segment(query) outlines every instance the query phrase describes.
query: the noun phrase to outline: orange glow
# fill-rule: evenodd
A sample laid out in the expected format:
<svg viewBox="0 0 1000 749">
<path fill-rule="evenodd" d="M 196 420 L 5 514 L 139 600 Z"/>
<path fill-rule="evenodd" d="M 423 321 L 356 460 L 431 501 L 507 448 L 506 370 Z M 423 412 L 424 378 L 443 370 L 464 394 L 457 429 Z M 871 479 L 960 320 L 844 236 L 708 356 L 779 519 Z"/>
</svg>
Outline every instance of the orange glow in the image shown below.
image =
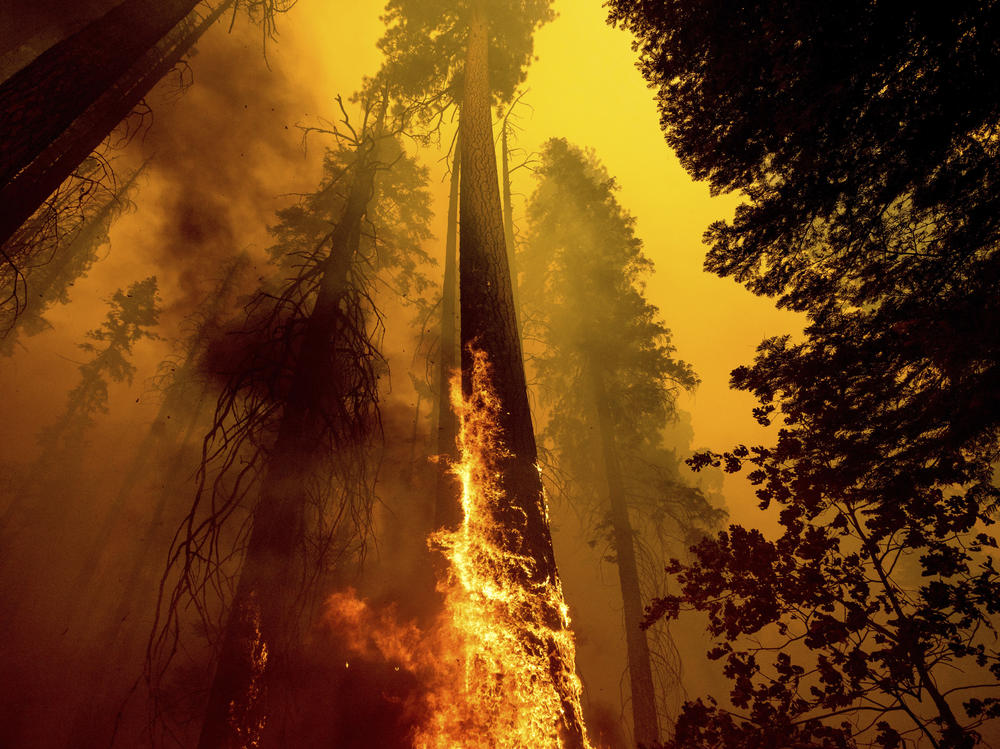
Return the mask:
<svg viewBox="0 0 1000 749">
<path fill-rule="evenodd" d="M 430 543 L 443 551 L 449 567 L 438 587 L 444 599 L 444 610 L 431 632 L 423 633 L 414 624 L 400 625 L 390 615 L 376 615 L 350 591 L 330 598 L 329 617 L 340 633 L 353 637 L 352 648 L 361 654 L 376 655 L 414 673 L 423 685 L 424 716 L 413 737 L 414 749 L 531 749 L 566 746 L 560 734 L 564 710 L 561 696 L 567 695 L 580 716 L 581 683 L 573 670 L 575 648 L 563 595 L 558 580 L 527 588 L 524 581 L 535 560 L 516 556 L 495 542 L 500 537 L 492 508 L 505 501 L 491 458 L 503 452 L 496 419 L 501 405 L 489 382 L 489 367 L 484 354 L 476 352 L 472 398 L 464 401 L 457 378 L 452 384 L 452 402 L 460 420 L 460 462 L 451 469 L 461 482 L 464 519 L 459 529 L 434 533 Z M 550 621 L 553 610 L 560 613 L 554 627 Z"/>
</svg>

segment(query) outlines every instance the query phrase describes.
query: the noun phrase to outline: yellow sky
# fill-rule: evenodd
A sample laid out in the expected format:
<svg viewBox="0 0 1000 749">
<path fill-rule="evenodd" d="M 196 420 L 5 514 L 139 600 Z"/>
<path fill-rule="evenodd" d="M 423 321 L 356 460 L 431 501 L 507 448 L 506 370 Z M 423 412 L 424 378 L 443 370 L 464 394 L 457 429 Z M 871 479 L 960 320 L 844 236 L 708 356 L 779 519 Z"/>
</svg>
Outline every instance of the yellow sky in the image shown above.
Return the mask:
<svg viewBox="0 0 1000 749">
<path fill-rule="evenodd" d="M 730 216 L 737 201 L 732 197 L 709 198 L 707 185 L 691 182 L 662 138 L 653 97 L 635 67 L 628 34 L 605 25 L 605 12 L 598 2 L 556 0 L 557 19 L 536 36 L 536 61 L 530 69 L 518 145 L 535 152 L 548 137 L 564 137 L 581 146 L 592 148 L 621 186 L 620 201 L 638 219 L 638 231 L 656 268 L 646 293 L 673 332 L 678 355 L 692 364 L 703 382 L 694 395 L 682 397 L 682 406 L 692 413 L 696 445 L 719 449 L 768 437 L 750 418 L 751 397 L 728 390 L 729 370 L 752 359 L 754 348 L 764 336 L 793 331 L 801 324 L 796 316 L 776 311 L 769 300 L 757 298 L 735 283 L 702 272 L 702 231 L 714 220 Z M 232 98 L 236 118 L 246 112 L 253 133 L 270 127 L 272 140 L 282 143 L 245 156 L 248 181 L 272 192 L 276 206 L 284 193 L 309 189 L 318 176 L 315 159 L 301 154 L 296 124 L 316 124 L 320 116 L 335 117 L 334 95 L 356 91 L 362 76 L 376 71 L 381 58 L 374 45 L 381 33 L 381 0 L 345 4 L 319 0 L 300 0 L 289 15 L 280 19 L 278 40 L 268 48 L 269 69 L 260 59 L 259 38 L 254 34 L 226 35 L 223 23 L 207 35 L 192 63 L 196 84 L 189 92 L 168 102 L 157 116 L 160 128 L 217 129 L 220 144 L 240 136 L 238 119 L 231 134 L 215 122 L 197 120 L 206 102 L 226 86 L 204 70 L 211 60 L 237 55 L 251 67 L 260 92 L 251 87 Z M 108 297 L 119 284 L 158 271 L 167 303 L 184 280 L 171 277 L 170 268 L 151 268 L 145 247 L 154 242 L 158 207 L 166 198 L 163 185 L 155 181 L 143 188 L 138 213 L 116 226 L 112 252 L 74 292 L 74 299 Z M 69 386 L 76 374 L 72 344 L 103 315 L 103 309 L 88 317 L 72 304 L 50 314 L 59 336 L 34 338 L 30 347 L 50 363 L 27 359 L 18 366 L 28 371 L 54 366 Z M 239 207 L 235 196 L 222 196 L 238 213 L 237 249 L 266 247 L 265 215 L 255 224 L 246 206 L 259 207 L 262 198 Z M 759 519 L 752 509 L 752 494 L 743 482 L 728 480 L 725 492 L 734 518 L 751 524 Z M 425 154 L 436 178 L 436 235 L 443 236 L 445 186 L 438 154 Z M 533 188 L 531 176 L 524 170 L 517 173 L 515 214 Z M 267 94 L 280 86 L 287 100 L 269 119 Z M 156 159 L 171 160 L 170 136 L 156 150 Z M 151 361 L 162 355 L 162 349 L 148 355 Z M 53 417 L 60 403 L 52 402 Z"/>
<path fill-rule="evenodd" d="M 646 287 L 649 300 L 659 308 L 673 333 L 679 356 L 693 364 L 702 382 L 695 395 L 682 397 L 682 406 L 693 414 L 696 445 L 717 449 L 768 438 L 750 417 L 753 398 L 728 389 L 729 371 L 750 360 L 760 339 L 802 328 L 798 316 L 776 310 L 770 300 L 755 297 L 731 280 L 720 279 L 701 270 L 705 249 L 700 237 L 711 221 L 730 217 L 738 199 L 730 195 L 712 199 L 705 184 L 691 181 L 663 139 L 653 96 L 635 67 L 630 35 L 608 26 L 600 2 L 556 0 L 557 19 L 536 35 L 536 59 L 529 72 L 518 146 L 536 152 L 549 137 L 564 137 L 580 146 L 593 148 L 621 186 L 620 201 L 638 220 L 638 231 L 657 270 Z M 294 53 L 285 71 L 323 99 L 322 91 L 353 91 L 362 74 L 376 70 L 380 58 L 373 45 L 381 32 L 379 0 L 355 3 L 348 8 L 321 0 L 302 0 L 283 23 L 279 47 L 282 59 Z M 742 481 L 727 480 L 728 499 L 734 518 L 753 523 L 752 494 Z M 523 200 L 533 189 L 531 176 L 522 170 L 515 185 Z M 437 212 L 439 224 L 446 208 L 439 201 Z"/>
</svg>

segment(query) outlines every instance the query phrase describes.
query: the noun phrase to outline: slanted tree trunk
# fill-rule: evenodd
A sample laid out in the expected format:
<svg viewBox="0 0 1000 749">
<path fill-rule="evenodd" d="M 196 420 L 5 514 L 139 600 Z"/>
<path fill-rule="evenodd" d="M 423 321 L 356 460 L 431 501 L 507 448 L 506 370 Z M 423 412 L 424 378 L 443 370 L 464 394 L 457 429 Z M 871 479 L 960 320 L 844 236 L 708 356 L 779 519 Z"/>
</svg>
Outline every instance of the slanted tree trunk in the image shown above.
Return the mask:
<svg viewBox="0 0 1000 749">
<path fill-rule="evenodd" d="M 337 337 L 340 303 L 347 288 L 349 270 L 359 247 L 363 220 L 372 192 L 376 165 L 373 160 L 359 164 L 344 211 L 331 236 L 331 253 L 324 269 L 319 295 L 308 321 L 276 440 L 271 450 L 234 599 L 232 603 L 198 745 L 199 749 L 228 749 L 257 745 L 270 713 L 266 702 L 269 685 L 282 678 L 299 622 L 298 604 L 303 578 L 302 555 L 309 480 L 320 442 L 316 437 L 329 414 L 324 414 L 316 395 L 330 391 L 329 381 L 339 375 L 328 368 L 328 349 Z"/>
<path fill-rule="evenodd" d="M 502 531 L 502 543 L 514 554 L 533 560 L 533 567 L 513 573 L 527 576 L 524 585 L 544 585 L 558 580 L 541 481 L 537 466 L 537 452 L 529 405 L 505 242 L 491 116 L 491 92 L 489 82 L 488 39 L 489 21 L 483 1 L 471 8 L 465 67 L 465 86 L 460 117 L 461 163 L 460 208 L 461 217 L 460 252 L 461 362 L 463 391 L 467 397 L 471 394 L 474 358 L 473 349 L 483 350 L 490 364 L 492 384 L 503 406 L 499 416 L 500 437 L 509 454 L 494 455 L 507 505 L 497 511 L 496 524 Z M 562 694 L 563 710 L 560 729 L 567 747 L 583 746 L 583 722 L 569 694 Z M 552 672 L 574 669 L 574 664 L 563 664 L 555 649 L 549 646 Z M 562 628 L 561 613 L 552 609 L 545 624 L 554 629 Z"/>
<path fill-rule="evenodd" d="M 64 238 L 56 236 L 54 251 L 46 257 L 38 257 L 37 237 L 27 238 L 27 242 L 35 245 L 30 252 L 19 255 L 33 264 L 34 268 L 20 267 L 26 290 L 23 307 L 11 311 L 15 315 L 8 325 L 0 328 L 0 357 L 14 354 L 16 341 L 22 333 L 32 335 L 43 330 L 46 325 L 43 315 L 53 301 L 62 299 L 74 282 L 85 276 L 96 259 L 100 247 L 108 241 L 111 225 L 127 210 L 130 203 L 128 197 L 144 167 L 140 167 L 128 179 L 92 216 L 87 217 Z M 4 313 L 5 320 L 10 318 Z"/>
<path fill-rule="evenodd" d="M 646 633 L 641 627 L 644 609 L 640 588 L 634 534 L 629 517 L 620 463 L 615 446 L 614 425 L 605 384 L 600 373 L 592 363 L 590 370 L 608 493 L 608 498 L 620 587 L 623 602 L 629 678 L 633 717 L 634 741 L 649 747 L 659 740 L 659 733 L 655 691 L 650 654 Z"/>
<path fill-rule="evenodd" d="M 183 23 L 200 0 L 127 0 L 48 50 L 0 85 L 0 167 L 0 246 L 18 229 L 78 166 L 180 60 L 234 0 L 221 0 L 205 20 Z"/>
<path fill-rule="evenodd" d="M 460 154 L 461 138 L 456 141 L 452 165 L 447 222 L 446 249 L 443 286 L 442 309 L 438 380 L 437 454 L 447 461 L 455 460 L 457 456 L 456 440 L 458 428 L 456 415 L 450 405 L 450 379 L 459 362 L 459 351 L 456 319 L 458 286 L 457 281 L 457 257 L 459 182 L 461 163 Z M 435 499 L 434 528 L 454 528 L 461 519 L 458 483 L 450 473 L 446 461 L 438 464 Z"/>
</svg>

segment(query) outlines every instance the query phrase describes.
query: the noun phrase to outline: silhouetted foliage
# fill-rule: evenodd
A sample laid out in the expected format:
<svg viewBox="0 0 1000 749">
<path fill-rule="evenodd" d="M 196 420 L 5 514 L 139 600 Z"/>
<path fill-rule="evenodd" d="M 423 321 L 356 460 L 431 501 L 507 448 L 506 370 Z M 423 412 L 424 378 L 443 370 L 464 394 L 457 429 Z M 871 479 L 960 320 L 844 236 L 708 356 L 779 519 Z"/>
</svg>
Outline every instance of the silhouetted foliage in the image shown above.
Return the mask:
<svg viewBox="0 0 1000 749">
<path fill-rule="evenodd" d="M 118 290 L 109 301 L 109 312 L 100 327 L 87 333 L 88 341 L 78 345 L 83 351 L 93 354 L 92 358 L 80 366 L 81 381 L 70 393 L 65 412 L 55 424 L 43 430 L 39 438 L 47 457 L 52 457 L 55 452 L 80 446 L 85 430 L 93 423 L 94 416 L 107 411 L 109 380 L 115 382 L 130 381 L 136 369 L 129 359 L 135 344 L 142 339 L 158 337 L 149 329 L 157 325 L 159 314 L 156 277 L 150 277 L 142 281 L 133 283 L 125 290 Z"/>
<path fill-rule="evenodd" d="M 643 72 L 659 90 L 663 126 L 686 167 L 718 191 L 742 190 L 748 199 L 732 221 L 709 228 L 707 268 L 809 315 L 803 342 L 783 337 L 765 340 L 753 365 L 733 372 L 733 385 L 758 397 L 757 419 L 766 425 L 777 410 L 783 421 L 776 444 L 697 458 L 735 472 L 748 463 L 763 506 L 779 505 L 782 534 L 775 542 L 739 527 L 697 547 L 698 565 L 673 564 L 684 592 L 661 600 L 651 617 L 675 616 L 684 603 L 706 611 L 734 686 L 732 702 L 746 711 L 738 718 L 718 706 L 692 702 L 678 727 L 677 746 L 760 746 L 792 741 L 846 745 L 856 739 L 892 747 L 920 732 L 936 746 L 970 746 L 981 723 L 999 715 L 1000 652 L 995 648 L 993 620 L 998 608 L 990 526 L 1000 494 L 993 484 L 1000 422 L 1000 329 L 997 189 L 998 55 L 995 5 L 793 4 L 735 8 L 717 3 L 612 1 L 612 18 L 637 32 Z M 788 646 L 773 663 L 749 638 L 768 631 Z"/>
<path fill-rule="evenodd" d="M 25 224 L 3 248 L 4 272 L 0 272 L 3 288 L 8 294 L 0 306 L 0 355 L 12 355 L 22 333 L 31 337 L 51 327 L 44 316 L 51 305 L 68 303 L 70 291 L 76 281 L 86 276 L 102 248 L 110 244 L 109 231 L 114 221 L 134 208 L 130 197 L 141 169 L 136 171 L 120 186 L 113 185 L 114 176 L 102 160 L 92 158 L 82 164 L 76 176 L 66 181 L 31 221 Z"/>
<path fill-rule="evenodd" d="M 328 151 L 321 189 L 279 213 L 272 255 L 277 273 L 247 302 L 245 319 L 214 339 L 201 365 L 223 382 L 212 426 L 205 438 L 196 499 L 171 548 L 169 573 L 179 577 L 165 598 L 152 645 L 151 676 L 159 676 L 175 656 L 181 607 L 192 603 L 219 656 L 199 746 L 224 746 L 236 736 L 259 737 L 263 731 L 287 729 L 281 705 L 294 681 L 290 666 L 301 643 L 299 627 L 308 618 L 321 587 L 348 576 L 363 555 L 371 523 L 380 434 L 379 381 L 387 367 L 380 351 L 383 321 L 376 302 L 381 284 L 394 295 L 419 301 L 427 283 L 419 269 L 428 259 L 421 248 L 430 214 L 425 171 L 406 155 L 392 126 L 386 126 L 384 99 L 365 94 L 363 123 L 355 130 L 345 114 L 338 148 Z M 266 663 L 257 659 L 261 645 L 269 652 Z"/>
</svg>

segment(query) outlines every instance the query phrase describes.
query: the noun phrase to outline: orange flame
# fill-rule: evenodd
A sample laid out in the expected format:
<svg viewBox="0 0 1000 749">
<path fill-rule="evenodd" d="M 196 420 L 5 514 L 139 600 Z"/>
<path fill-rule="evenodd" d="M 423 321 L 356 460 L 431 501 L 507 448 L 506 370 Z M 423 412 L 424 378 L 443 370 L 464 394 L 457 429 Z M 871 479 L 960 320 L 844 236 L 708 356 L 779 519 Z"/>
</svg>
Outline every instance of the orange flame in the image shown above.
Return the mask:
<svg viewBox="0 0 1000 749">
<path fill-rule="evenodd" d="M 452 383 L 452 404 L 460 419 L 459 445 L 462 459 L 451 469 L 462 484 L 463 523 L 455 530 L 433 533 L 431 543 L 444 551 L 449 570 L 438 586 L 444 597 L 444 611 L 431 633 L 422 633 L 413 625 L 399 625 L 383 617 L 379 619 L 350 593 L 332 597 L 330 613 L 340 628 L 366 634 L 354 647 L 360 652 L 376 650 L 382 657 L 414 672 L 424 687 L 424 716 L 413 737 L 414 749 L 534 749 L 568 747 L 563 730 L 568 722 L 581 720 L 580 697 L 582 688 L 574 669 L 575 648 L 559 580 L 553 578 L 540 585 L 526 583 L 536 561 L 512 553 L 497 541 L 503 536 L 495 524 L 496 511 L 505 500 L 493 459 L 503 453 L 497 418 L 502 406 L 490 383 L 488 363 L 484 353 L 475 351 L 472 398 L 464 400 L 457 379 Z"/>
</svg>

